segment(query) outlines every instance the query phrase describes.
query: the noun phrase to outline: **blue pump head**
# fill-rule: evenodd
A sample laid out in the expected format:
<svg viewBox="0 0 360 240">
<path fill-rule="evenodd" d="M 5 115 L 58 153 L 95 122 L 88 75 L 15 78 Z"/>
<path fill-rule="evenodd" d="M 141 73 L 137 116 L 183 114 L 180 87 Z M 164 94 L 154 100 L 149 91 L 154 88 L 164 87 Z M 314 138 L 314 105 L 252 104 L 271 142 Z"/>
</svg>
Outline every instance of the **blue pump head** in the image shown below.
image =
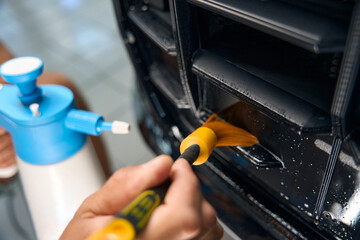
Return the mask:
<svg viewBox="0 0 360 240">
<path fill-rule="evenodd" d="M 0 85 L 0 125 L 7 130 L 11 134 L 15 148 L 16 154 L 23 160 L 29 163 L 42 165 L 55 163 L 65 160 L 80 150 L 86 141 L 86 134 L 98 135 L 104 130 L 110 130 L 105 127 L 112 124 L 104 121 L 100 115 L 84 111 L 76 110 L 73 94 L 70 90 L 62 86 L 56 85 L 50 85 L 36 86 L 36 78 L 42 73 L 43 67 L 43 63 L 41 59 L 33 57 L 19 57 L 11 60 L 0 66 L 0 74 L 4 79 L 10 83 L 14 83 L 16 86 L 8 84 Z"/>
<path fill-rule="evenodd" d="M 15 58 L 4 63 L 1 67 L 0 71 L 2 76 L 7 82 L 15 84 L 19 90 L 19 98 L 21 102 L 25 105 L 29 105 L 32 103 L 37 102 L 41 100 L 42 93 L 40 88 L 36 86 L 36 80 L 38 76 L 42 73 L 43 69 L 43 61 L 36 57 L 22 57 L 20 58 Z"/>
</svg>

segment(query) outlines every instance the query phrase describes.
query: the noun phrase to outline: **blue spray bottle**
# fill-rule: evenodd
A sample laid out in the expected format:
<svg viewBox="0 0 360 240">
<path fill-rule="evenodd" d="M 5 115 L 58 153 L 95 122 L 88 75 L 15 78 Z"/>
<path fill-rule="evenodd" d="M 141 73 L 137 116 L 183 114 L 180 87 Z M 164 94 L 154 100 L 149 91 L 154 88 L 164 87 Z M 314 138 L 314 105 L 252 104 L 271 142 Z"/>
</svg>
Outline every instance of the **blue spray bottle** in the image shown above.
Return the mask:
<svg viewBox="0 0 360 240">
<path fill-rule="evenodd" d="M 34 57 L 19 57 L 11 60 L 0 66 L 0 73 L 5 80 L 15 85 L 0 84 L 0 126 L 6 129 L 11 134 L 16 152 L 19 171 L 24 190 L 38 239 L 58 239 L 64 229 L 83 200 L 102 186 L 105 180 L 102 169 L 86 134 L 99 135 L 104 129 L 117 133 L 128 133 L 129 125 L 123 122 L 105 122 L 100 115 L 93 113 L 76 109 L 72 92 L 63 86 L 53 85 L 36 86 L 36 79 L 43 71 L 43 63 L 41 59 Z"/>
</svg>

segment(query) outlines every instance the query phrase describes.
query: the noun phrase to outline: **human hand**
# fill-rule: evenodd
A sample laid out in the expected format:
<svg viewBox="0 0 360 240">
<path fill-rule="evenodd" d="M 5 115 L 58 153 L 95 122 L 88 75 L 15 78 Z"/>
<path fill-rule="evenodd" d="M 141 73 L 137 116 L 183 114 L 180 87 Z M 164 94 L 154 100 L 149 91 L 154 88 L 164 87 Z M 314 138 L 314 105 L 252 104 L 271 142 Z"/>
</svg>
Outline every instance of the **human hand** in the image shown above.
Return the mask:
<svg viewBox="0 0 360 240">
<path fill-rule="evenodd" d="M 159 185 L 163 182 L 170 176 L 171 184 L 166 195 L 163 203 L 155 209 L 146 226 L 136 239 L 215 239 L 221 239 L 223 231 L 217 220 L 215 211 L 212 207 L 203 197 L 200 191 L 199 182 L 186 160 L 180 158 L 172 165 L 172 159 L 168 156 L 162 155 L 142 165 L 133 167 L 126 167 L 116 172 L 105 184 L 100 190 L 86 199 L 80 207 L 68 225 L 60 239 L 62 240 L 73 239 L 84 239 L 89 236 L 94 232 L 105 227 L 114 217 L 112 216 L 117 213 L 139 194 L 145 190 Z"/>
<path fill-rule="evenodd" d="M 4 128 L 0 127 L 0 181 L 1 181 L 8 178 L 13 176 L 17 171 L 16 168 L 10 167 L 15 165 L 16 163 L 16 157 L 13 145 L 11 136 Z"/>
</svg>

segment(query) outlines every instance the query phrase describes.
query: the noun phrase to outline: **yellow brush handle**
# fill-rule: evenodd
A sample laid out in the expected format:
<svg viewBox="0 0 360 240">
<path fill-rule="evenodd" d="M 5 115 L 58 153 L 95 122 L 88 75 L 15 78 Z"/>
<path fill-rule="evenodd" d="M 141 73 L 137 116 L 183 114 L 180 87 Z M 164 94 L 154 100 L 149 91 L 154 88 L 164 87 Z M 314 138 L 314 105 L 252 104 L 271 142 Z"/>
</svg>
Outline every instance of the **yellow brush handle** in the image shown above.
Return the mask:
<svg viewBox="0 0 360 240">
<path fill-rule="evenodd" d="M 166 183 L 157 188 L 151 190 L 147 190 L 142 193 L 134 200 L 123 209 L 109 225 L 102 229 L 92 234 L 87 240 L 130 240 L 135 239 L 136 233 L 142 230 L 145 226 L 152 213 L 158 205 L 160 205 L 162 199 L 166 192 L 169 182 Z"/>
</svg>

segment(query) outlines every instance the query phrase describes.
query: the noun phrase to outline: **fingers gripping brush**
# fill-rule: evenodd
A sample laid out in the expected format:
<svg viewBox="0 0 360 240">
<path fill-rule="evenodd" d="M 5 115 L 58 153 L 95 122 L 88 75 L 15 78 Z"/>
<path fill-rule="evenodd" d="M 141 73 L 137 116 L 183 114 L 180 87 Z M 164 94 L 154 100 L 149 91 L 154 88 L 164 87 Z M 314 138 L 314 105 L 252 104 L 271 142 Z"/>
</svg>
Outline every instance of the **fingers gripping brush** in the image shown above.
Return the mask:
<svg viewBox="0 0 360 240">
<path fill-rule="evenodd" d="M 219 119 L 217 115 L 213 114 L 209 118 L 201 127 L 197 129 L 182 141 L 180 148 L 181 154 L 178 159 L 183 158 L 187 160 L 191 164 L 196 165 L 200 165 L 206 162 L 215 147 L 220 146 L 251 146 L 258 143 L 258 139 L 250 133 L 244 130 Z M 128 240 L 135 239 L 136 235 L 143 229 L 155 208 L 160 205 L 166 194 L 168 188 L 170 184 L 169 178 L 166 182 L 155 188 L 147 190 L 142 193 L 123 209 L 109 225 L 91 235 L 87 240 Z"/>
</svg>

